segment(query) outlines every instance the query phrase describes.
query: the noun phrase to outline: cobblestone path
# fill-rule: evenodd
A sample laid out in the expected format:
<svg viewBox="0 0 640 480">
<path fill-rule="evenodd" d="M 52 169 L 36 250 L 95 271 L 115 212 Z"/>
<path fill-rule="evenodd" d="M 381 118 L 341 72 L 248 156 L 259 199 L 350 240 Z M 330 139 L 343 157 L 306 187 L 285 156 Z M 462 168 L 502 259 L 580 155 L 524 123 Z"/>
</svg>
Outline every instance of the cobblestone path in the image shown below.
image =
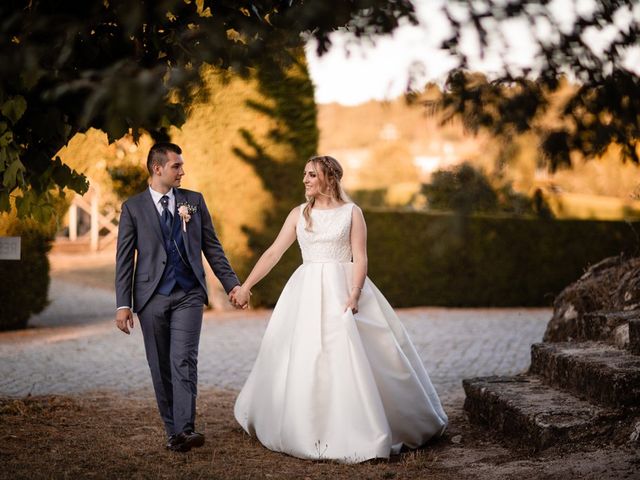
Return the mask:
<svg viewBox="0 0 640 480">
<path fill-rule="evenodd" d="M 54 302 L 51 307 L 35 320 L 36 328 L 20 332 L 0 333 L 0 395 L 17 396 L 48 394 L 77 394 L 85 391 L 106 390 L 129 392 L 152 388 L 138 323 L 131 336 L 124 335 L 115 328 L 108 300 L 110 293 L 92 289 L 98 310 L 91 313 L 83 287 L 58 281 L 51 288 L 68 298 L 86 299 L 82 301 Z M 532 343 L 540 341 L 551 313 L 551 309 L 466 309 L 416 308 L 397 311 L 426 365 L 434 384 L 445 402 L 460 398 L 462 394 L 461 379 L 480 375 L 512 374 L 525 370 L 529 364 L 529 348 Z M 248 375 L 254 360 L 270 314 L 269 310 L 205 313 L 199 355 L 199 386 L 239 389 Z M 64 326 L 51 327 L 56 316 L 68 315 L 70 321 Z M 81 315 L 91 316 L 89 324 L 79 324 Z"/>
</svg>

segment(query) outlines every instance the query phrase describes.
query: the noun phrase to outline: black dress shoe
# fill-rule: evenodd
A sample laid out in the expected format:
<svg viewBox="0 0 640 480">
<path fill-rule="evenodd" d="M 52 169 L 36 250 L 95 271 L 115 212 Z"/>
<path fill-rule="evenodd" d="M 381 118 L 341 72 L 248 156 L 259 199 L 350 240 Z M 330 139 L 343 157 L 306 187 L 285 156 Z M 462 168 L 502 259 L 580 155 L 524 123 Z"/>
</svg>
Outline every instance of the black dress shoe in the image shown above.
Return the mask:
<svg viewBox="0 0 640 480">
<path fill-rule="evenodd" d="M 175 434 L 169 436 L 167 441 L 166 448 L 169 450 L 174 450 L 179 443 L 180 443 L 179 438 L 178 440 L 179 435 Z"/>
<path fill-rule="evenodd" d="M 194 448 L 201 447 L 205 442 L 205 438 L 203 434 L 192 431 L 185 431 L 176 436 L 175 445 L 171 450 L 179 452 L 187 452 Z"/>
</svg>

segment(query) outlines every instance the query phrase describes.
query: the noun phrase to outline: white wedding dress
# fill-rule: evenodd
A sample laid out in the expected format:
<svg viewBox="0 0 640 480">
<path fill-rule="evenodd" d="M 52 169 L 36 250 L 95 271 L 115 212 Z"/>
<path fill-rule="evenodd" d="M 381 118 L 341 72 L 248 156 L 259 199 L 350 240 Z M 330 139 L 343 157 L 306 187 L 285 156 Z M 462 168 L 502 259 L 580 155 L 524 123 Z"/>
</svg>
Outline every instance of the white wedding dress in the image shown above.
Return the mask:
<svg viewBox="0 0 640 480">
<path fill-rule="evenodd" d="M 421 360 L 393 309 L 372 282 L 367 278 L 359 300 L 358 313 L 344 310 L 352 285 L 350 233 L 353 203 L 329 210 L 312 210 L 313 232 L 305 231 L 305 218 L 300 214 L 296 229 L 304 263 L 295 271 L 282 291 L 265 332 L 255 364 L 235 404 L 235 417 L 244 429 L 269 449 L 307 459 L 330 459 L 352 463 L 397 453 L 403 444 L 412 448 L 420 446 L 445 430 L 448 420 Z"/>
</svg>

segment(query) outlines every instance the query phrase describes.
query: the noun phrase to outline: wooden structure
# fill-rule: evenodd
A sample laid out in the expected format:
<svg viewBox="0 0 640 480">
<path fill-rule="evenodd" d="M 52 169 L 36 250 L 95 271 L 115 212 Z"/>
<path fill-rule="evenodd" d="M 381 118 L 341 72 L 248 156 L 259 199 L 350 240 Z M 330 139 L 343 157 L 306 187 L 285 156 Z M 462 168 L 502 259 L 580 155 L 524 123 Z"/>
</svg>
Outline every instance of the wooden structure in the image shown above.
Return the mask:
<svg viewBox="0 0 640 480">
<path fill-rule="evenodd" d="M 104 248 L 116 240 L 118 231 L 117 222 L 118 213 L 113 209 L 106 211 L 101 211 L 100 206 L 100 190 L 98 185 L 92 183 L 89 190 L 83 197 L 76 194 L 69 209 L 68 216 L 68 242 L 71 244 L 84 244 L 88 243 L 91 251 L 95 252 Z M 89 229 L 79 234 L 80 218 L 80 211 L 84 212 L 89 216 Z"/>
</svg>

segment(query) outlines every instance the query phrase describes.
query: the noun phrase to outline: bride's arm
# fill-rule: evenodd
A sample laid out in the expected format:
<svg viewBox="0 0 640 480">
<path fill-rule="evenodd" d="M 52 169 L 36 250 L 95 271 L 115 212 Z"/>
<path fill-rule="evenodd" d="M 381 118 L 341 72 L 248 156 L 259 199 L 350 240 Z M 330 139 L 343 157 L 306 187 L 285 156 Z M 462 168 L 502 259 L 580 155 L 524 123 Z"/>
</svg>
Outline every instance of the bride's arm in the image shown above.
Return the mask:
<svg viewBox="0 0 640 480">
<path fill-rule="evenodd" d="M 352 308 L 354 314 L 358 312 L 358 303 L 367 273 L 368 263 L 366 244 L 367 231 L 366 224 L 361 209 L 354 205 L 352 212 L 352 217 L 351 236 L 350 236 L 353 260 L 353 282 L 348 302 L 345 308 Z"/>
<path fill-rule="evenodd" d="M 300 213 L 300 207 L 296 207 L 290 212 L 273 244 L 264 252 L 241 287 L 241 291 L 248 297 L 250 289 L 269 273 L 278 262 L 283 255 L 296 239 L 296 226 Z"/>
</svg>

